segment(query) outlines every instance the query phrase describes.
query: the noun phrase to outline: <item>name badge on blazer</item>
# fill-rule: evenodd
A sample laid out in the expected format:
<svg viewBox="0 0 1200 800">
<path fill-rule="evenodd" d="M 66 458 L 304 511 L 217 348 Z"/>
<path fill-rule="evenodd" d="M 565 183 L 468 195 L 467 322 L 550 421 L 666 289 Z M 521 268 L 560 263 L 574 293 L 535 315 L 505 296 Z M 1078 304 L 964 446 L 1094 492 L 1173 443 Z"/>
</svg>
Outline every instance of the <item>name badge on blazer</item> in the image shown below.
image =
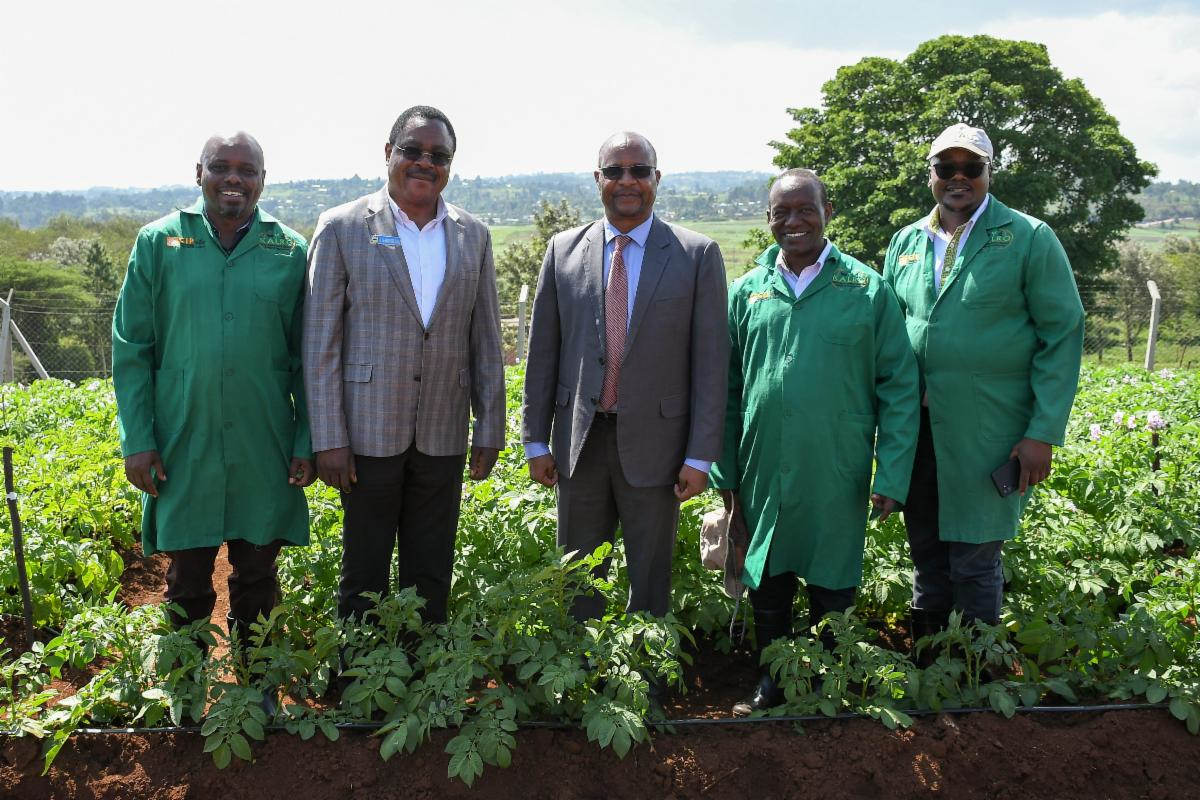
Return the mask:
<svg viewBox="0 0 1200 800">
<path fill-rule="evenodd" d="M 920 254 L 914 253 L 903 254 L 898 257 L 898 266 L 905 266 L 909 264 L 915 263 L 920 260 Z"/>
<path fill-rule="evenodd" d="M 401 238 L 399 236 L 377 235 L 372 235 L 369 242 L 373 245 L 380 245 L 388 247 L 396 247 L 402 244 Z"/>
</svg>

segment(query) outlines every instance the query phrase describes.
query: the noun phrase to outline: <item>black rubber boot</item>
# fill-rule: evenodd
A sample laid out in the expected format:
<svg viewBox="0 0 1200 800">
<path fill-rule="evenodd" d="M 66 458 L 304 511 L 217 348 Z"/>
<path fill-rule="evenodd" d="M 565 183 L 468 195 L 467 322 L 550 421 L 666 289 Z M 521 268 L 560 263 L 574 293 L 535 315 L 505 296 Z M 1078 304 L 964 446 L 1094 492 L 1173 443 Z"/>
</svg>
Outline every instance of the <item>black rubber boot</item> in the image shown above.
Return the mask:
<svg viewBox="0 0 1200 800">
<path fill-rule="evenodd" d="M 229 634 L 230 646 L 242 664 L 248 666 L 249 662 L 248 648 L 252 646 L 250 636 L 250 629 L 249 624 L 237 619 L 231 615 L 227 615 L 226 620 Z M 262 690 L 263 698 L 259 705 L 269 720 L 273 721 L 278 713 L 278 688 L 263 685 L 258 687 Z"/>
<path fill-rule="evenodd" d="M 762 609 L 754 608 L 756 652 L 761 662 L 762 653 L 770 643 L 780 638 L 790 637 L 792 633 L 792 609 Z M 762 664 L 759 683 L 752 695 L 748 698 L 734 705 L 732 711 L 734 716 L 742 717 L 780 705 L 784 700 L 782 691 L 776 683 L 767 664 Z"/>
<path fill-rule="evenodd" d="M 916 647 L 918 640 L 925 637 L 936 635 L 947 628 L 950 611 L 940 611 L 921 609 L 910 607 L 910 633 L 912 641 L 912 647 L 911 654 L 916 665 L 922 669 L 928 668 L 936 661 L 937 653 L 933 648 L 925 648 L 918 656 Z"/>
</svg>

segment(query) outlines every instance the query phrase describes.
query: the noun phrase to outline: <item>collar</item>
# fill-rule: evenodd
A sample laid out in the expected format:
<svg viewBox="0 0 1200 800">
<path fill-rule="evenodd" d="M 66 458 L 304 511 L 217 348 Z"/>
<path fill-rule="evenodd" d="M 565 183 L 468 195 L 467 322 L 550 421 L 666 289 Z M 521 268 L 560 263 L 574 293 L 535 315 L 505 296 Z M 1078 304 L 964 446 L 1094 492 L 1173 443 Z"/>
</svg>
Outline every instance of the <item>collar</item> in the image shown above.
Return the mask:
<svg viewBox="0 0 1200 800">
<path fill-rule="evenodd" d="M 412 221 L 404 211 L 403 211 L 389 194 L 385 192 L 389 204 L 394 218 L 399 222 L 407 223 Z M 436 214 L 431 222 L 432 226 L 443 221 L 448 214 L 447 204 L 439 195 Z"/>
<path fill-rule="evenodd" d="M 606 245 L 613 239 L 620 235 L 627 235 L 632 238 L 634 242 L 644 249 L 651 228 L 656 217 L 652 213 L 649 218 L 626 234 L 623 234 L 613 226 L 605 216 L 604 222 L 604 240 Z"/>
<path fill-rule="evenodd" d="M 940 205 L 935 205 L 929 216 L 924 219 L 922 227 L 925 232 L 932 238 L 938 235 L 940 228 Z M 989 192 L 985 198 L 967 222 L 967 231 L 971 230 L 987 208 L 992 197 Z"/>
<path fill-rule="evenodd" d="M 804 268 L 798 272 L 792 272 L 785 262 L 782 248 L 779 249 L 776 255 L 775 264 L 779 270 L 798 277 L 800 273 L 814 266 L 818 268 L 817 273 L 822 268 L 832 249 L 832 242 L 826 237 L 824 247 L 814 263 Z"/>
</svg>

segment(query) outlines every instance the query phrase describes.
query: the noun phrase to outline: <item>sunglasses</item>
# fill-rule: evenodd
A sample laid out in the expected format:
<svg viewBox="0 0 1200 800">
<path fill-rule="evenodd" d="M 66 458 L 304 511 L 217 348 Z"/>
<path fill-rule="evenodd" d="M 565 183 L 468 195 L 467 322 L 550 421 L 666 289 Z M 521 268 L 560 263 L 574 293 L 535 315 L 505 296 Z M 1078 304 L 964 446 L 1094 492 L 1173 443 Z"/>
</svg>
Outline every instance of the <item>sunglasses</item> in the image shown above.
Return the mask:
<svg viewBox="0 0 1200 800">
<path fill-rule="evenodd" d="M 442 167 L 447 166 L 451 161 L 454 155 L 441 152 L 436 152 L 424 151 L 417 147 L 393 145 L 393 153 L 399 153 L 404 159 L 415 162 L 420 162 L 424 156 L 428 156 L 431 164 L 437 167 Z"/>
<path fill-rule="evenodd" d="M 639 164 L 628 167 L 624 167 L 616 165 L 606 166 L 599 169 L 601 173 L 607 180 L 619 180 L 627 170 L 634 179 L 642 180 L 651 177 L 655 169 L 652 165 Z"/>
<path fill-rule="evenodd" d="M 948 180 L 960 173 L 969 180 L 977 179 L 982 175 L 989 162 L 981 160 L 969 161 L 962 164 L 957 164 L 950 162 L 942 162 L 931 165 L 938 178 L 942 180 Z"/>
</svg>

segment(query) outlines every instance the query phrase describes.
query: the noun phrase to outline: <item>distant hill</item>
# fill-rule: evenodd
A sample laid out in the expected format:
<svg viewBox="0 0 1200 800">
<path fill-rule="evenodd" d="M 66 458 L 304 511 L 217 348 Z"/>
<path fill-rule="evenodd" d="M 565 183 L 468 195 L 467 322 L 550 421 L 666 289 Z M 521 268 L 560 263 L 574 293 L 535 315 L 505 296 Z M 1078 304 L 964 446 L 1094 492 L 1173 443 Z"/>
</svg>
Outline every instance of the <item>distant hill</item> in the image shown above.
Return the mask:
<svg viewBox="0 0 1200 800">
<path fill-rule="evenodd" d="M 529 224 L 542 199 L 555 203 L 563 199 L 584 211 L 584 218 L 598 216 L 602 210 L 591 173 L 558 173 L 465 179 L 455 174 L 444 196 L 495 226 Z M 196 186 L 171 186 L 152 189 L 95 188 L 79 192 L 0 192 L 0 216 L 15 219 L 22 228 L 39 228 L 58 215 L 100 220 L 123 216 L 149 220 L 194 202 L 199 193 Z M 769 172 L 692 172 L 664 175 L 655 209 L 666 219 L 711 220 L 757 218 L 765 214 L 765 198 Z M 268 185 L 261 200 L 262 207 L 301 232 L 311 231 L 321 211 L 379 189 L 384 179 L 355 177 L 344 179 L 310 180 Z"/>
</svg>

